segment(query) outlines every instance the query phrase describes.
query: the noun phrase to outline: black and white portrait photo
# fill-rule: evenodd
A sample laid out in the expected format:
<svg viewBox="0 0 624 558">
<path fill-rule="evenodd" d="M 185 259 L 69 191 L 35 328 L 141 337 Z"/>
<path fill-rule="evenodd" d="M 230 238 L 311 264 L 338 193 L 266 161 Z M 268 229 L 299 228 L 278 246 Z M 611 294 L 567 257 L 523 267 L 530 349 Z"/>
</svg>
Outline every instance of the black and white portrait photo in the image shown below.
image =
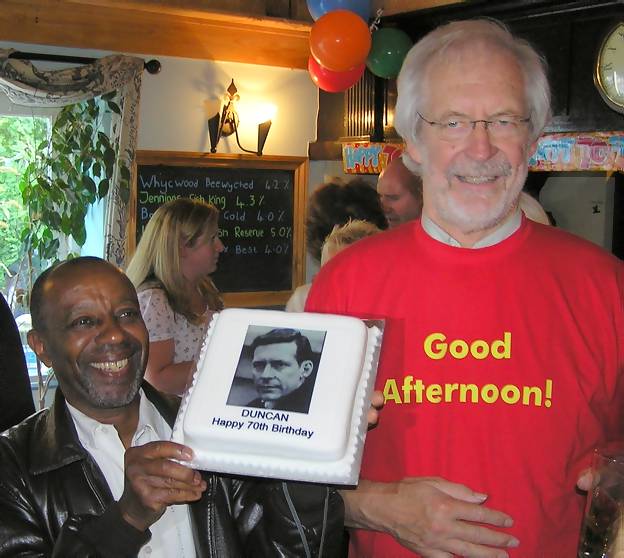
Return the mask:
<svg viewBox="0 0 624 558">
<path fill-rule="evenodd" d="M 227 404 L 232 405 L 308 413 L 326 333 L 325 331 L 304 330 L 288 328 L 275 328 L 264 326 L 250 325 L 248 329 L 228 398 Z"/>
</svg>

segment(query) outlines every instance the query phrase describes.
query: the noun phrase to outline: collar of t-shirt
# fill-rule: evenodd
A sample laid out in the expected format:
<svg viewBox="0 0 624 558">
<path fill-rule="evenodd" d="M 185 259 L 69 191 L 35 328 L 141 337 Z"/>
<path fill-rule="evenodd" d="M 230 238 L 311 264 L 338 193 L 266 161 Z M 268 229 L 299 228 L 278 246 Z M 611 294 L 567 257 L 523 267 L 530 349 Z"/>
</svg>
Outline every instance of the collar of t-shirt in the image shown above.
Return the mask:
<svg viewBox="0 0 624 558">
<path fill-rule="evenodd" d="M 476 249 L 491 246 L 501 242 L 510 236 L 519 229 L 522 221 L 521 210 L 518 208 L 511 217 L 495 230 L 478 241 L 469 248 Z M 426 233 L 433 238 L 445 244 L 456 247 L 461 247 L 461 244 L 427 216 L 423 214 L 421 220 L 422 226 Z"/>
<path fill-rule="evenodd" d="M 125 449 L 114 426 L 98 422 L 67 403 L 68 408 L 74 422 L 81 443 L 94 459 L 104 476 L 113 496 L 117 502 L 122 496 L 124 487 L 124 459 Z M 194 558 L 195 552 L 188 505 L 168 506 L 166 511 L 150 529 L 152 535 L 151 539 L 138 554 L 139 558 L 163 558 L 171 556 Z M 152 441 L 169 440 L 173 431 L 141 389 L 139 393 L 140 398 L 138 423 L 136 431 L 132 439 L 131 446 L 140 446 Z"/>
</svg>

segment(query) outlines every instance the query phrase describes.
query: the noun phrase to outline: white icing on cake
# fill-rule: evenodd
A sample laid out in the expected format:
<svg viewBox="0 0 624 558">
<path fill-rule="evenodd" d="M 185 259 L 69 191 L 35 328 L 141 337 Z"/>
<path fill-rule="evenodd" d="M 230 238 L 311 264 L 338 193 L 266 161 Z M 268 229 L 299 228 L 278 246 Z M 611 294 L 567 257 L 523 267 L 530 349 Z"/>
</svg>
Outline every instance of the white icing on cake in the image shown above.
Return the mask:
<svg viewBox="0 0 624 558">
<path fill-rule="evenodd" d="M 227 309 L 214 316 L 207 333 L 192 381 L 184 397 L 175 425 L 172 439 L 191 447 L 195 455 L 193 465 L 198 468 L 229 473 L 344 484 L 356 484 L 358 478 L 363 444 L 367 428 L 366 418 L 376 370 L 381 334 L 379 327 L 369 327 L 360 319 L 335 315 L 240 309 Z M 315 367 L 316 374 L 307 412 L 250 407 L 251 398 L 259 405 L 251 364 L 252 352 L 248 344 L 257 336 L 277 328 L 294 329 L 311 340 L 318 362 Z M 277 399 L 277 406 L 288 400 Z"/>
</svg>

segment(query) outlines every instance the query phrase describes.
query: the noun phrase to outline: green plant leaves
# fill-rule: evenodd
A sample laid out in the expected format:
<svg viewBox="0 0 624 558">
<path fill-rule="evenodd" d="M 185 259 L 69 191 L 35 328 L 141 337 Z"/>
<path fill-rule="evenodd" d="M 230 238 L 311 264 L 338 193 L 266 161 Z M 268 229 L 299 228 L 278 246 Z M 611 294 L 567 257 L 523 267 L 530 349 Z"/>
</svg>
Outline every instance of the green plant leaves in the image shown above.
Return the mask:
<svg viewBox="0 0 624 558">
<path fill-rule="evenodd" d="M 113 91 L 101 97 L 65 107 L 60 111 L 52 126 L 50 141 L 41 141 L 20 180 L 19 185 L 23 200 L 29 211 L 29 226 L 22 231 L 22 240 L 26 249 L 44 259 L 56 259 L 60 244 L 59 239 L 62 235 L 70 237 L 81 247 L 86 240 L 85 215 L 91 205 L 108 195 L 117 163 L 119 170 L 121 199 L 127 202 L 129 195 L 130 170 L 124 160 L 118 156 L 117 146 L 101 128 L 102 119 L 106 111 L 121 115 L 120 105 L 115 102 L 117 92 Z"/>
<path fill-rule="evenodd" d="M 90 193 L 95 195 L 98 191 L 98 187 L 96 185 L 94 181 L 91 177 L 87 175 L 83 175 L 82 178 L 82 183 L 83 185 Z"/>
<path fill-rule="evenodd" d="M 109 109 L 118 114 L 121 115 L 121 111 L 119 106 L 115 103 L 111 101 L 107 103 L 109 108 Z"/>
<path fill-rule="evenodd" d="M 98 187 L 98 196 L 100 199 L 104 198 L 107 194 L 109 190 L 109 179 L 102 179 L 99 184 Z"/>
</svg>

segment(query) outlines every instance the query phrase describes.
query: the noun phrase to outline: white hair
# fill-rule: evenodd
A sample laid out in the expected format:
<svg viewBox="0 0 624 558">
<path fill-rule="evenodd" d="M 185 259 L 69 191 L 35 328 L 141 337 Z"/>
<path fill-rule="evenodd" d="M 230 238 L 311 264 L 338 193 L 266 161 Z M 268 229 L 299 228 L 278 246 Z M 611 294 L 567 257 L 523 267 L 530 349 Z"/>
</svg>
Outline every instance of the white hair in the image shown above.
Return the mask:
<svg viewBox="0 0 624 558">
<path fill-rule="evenodd" d="M 427 101 L 427 86 L 426 73 L 429 66 L 434 60 L 440 62 L 447 59 L 451 53 L 457 52 L 470 44 L 485 42 L 508 52 L 515 58 L 523 73 L 526 99 L 528 105 L 530 120 L 530 137 L 532 142 L 539 137 L 550 117 L 550 90 L 547 77 L 545 61 L 527 41 L 513 36 L 505 25 L 493 19 L 477 19 L 452 22 L 439 27 L 425 36 L 412 47 L 405 59 L 397 81 L 398 96 L 395 111 L 394 126 L 404 140 L 417 144 L 420 122 L 417 112 L 424 113 L 423 107 Z M 419 172 L 418 165 L 408 156 L 403 156 L 403 162 L 414 172 Z"/>
</svg>

